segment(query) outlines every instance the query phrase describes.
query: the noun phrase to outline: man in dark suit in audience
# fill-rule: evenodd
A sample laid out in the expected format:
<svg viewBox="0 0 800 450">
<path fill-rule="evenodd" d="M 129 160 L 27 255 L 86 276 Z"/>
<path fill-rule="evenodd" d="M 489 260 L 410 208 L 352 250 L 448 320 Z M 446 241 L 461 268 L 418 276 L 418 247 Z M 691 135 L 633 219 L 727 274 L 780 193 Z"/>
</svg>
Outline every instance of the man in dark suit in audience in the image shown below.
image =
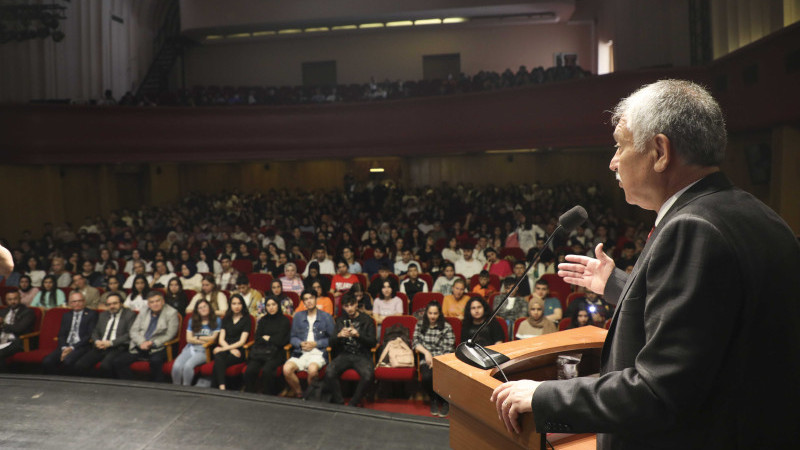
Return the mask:
<svg viewBox="0 0 800 450">
<path fill-rule="evenodd" d="M 75 363 L 90 349 L 90 340 L 91 334 L 97 322 L 98 316 L 96 311 L 86 308 L 83 294 L 74 290 L 69 296 L 68 306 L 73 309 L 63 315 L 58 336 L 58 345 L 56 349 L 44 358 L 42 363 L 45 373 L 50 374 L 56 373 L 60 369 L 67 373 L 71 372 Z"/>
<path fill-rule="evenodd" d="M 19 291 L 11 291 L 7 293 L 5 298 L 8 308 L 0 310 L 0 370 L 4 369 L 5 359 L 19 352 L 23 351 L 23 345 L 19 336 L 32 332 L 35 324 L 35 314 L 33 310 L 21 303 L 21 297 Z"/>
<path fill-rule="evenodd" d="M 130 341 L 130 329 L 138 315 L 130 309 L 122 307 L 123 301 L 120 294 L 112 293 L 106 299 L 106 309 L 100 313 L 97 324 L 92 333 L 93 347 L 76 362 L 73 370 L 76 375 L 85 375 L 91 372 L 92 368 L 99 362 L 100 364 L 99 371 L 102 376 L 109 378 L 112 374 L 112 362 L 121 353 L 127 351 Z"/>
<path fill-rule="evenodd" d="M 548 381 L 521 380 L 503 384 L 491 396 L 506 427 L 519 433 L 518 415 L 532 410 L 537 432 L 598 433 L 597 444 L 599 449 L 704 448 L 727 449 L 795 449 L 800 438 L 795 411 L 800 400 L 797 378 L 800 373 L 800 331 L 795 319 L 800 316 L 800 246 L 792 230 L 775 212 L 748 193 L 734 187 L 720 169 L 726 147 L 725 121 L 717 103 L 705 89 L 689 81 L 663 80 L 646 86 L 620 102 L 614 115 L 617 150 L 610 164 L 625 192 L 626 202 L 657 212 L 655 226 L 630 274 L 617 267 L 599 243 L 594 258 L 569 254 L 558 272 L 569 283 L 585 286 L 617 304 L 601 355 L 600 376 Z"/>
<path fill-rule="evenodd" d="M 165 344 L 176 337 L 178 333 L 180 320 L 178 312 L 170 306 L 165 304 L 163 294 L 158 291 L 150 291 L 148 295 L 148 309 L 140 312 L 134 322 L 130 330 L 129 352 L 123 352 L 115 358 L 112 364 L 115 376 L 122 379 L 134 379 L 134 377 L 129 365 L 139 360 L 149 360 L 152 381 L 163 381 L 164 377 L 162 367 L 166 359 L 166 349 Z"/>
</svg>

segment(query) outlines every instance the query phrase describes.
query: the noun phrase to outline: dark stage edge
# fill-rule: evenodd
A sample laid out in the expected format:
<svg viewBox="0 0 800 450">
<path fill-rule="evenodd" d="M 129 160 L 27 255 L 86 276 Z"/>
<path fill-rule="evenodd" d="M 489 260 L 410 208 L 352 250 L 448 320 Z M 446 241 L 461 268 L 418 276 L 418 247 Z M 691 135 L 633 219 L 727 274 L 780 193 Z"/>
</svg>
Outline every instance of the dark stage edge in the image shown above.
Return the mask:
<svg viewBox="0 0 800 450">
<path fill-rule="evenodd" d="M 0 402 L 4 416 L 0 421 L 0 448 L 7 449 L 216 449 L 436 449 L 449 447 L 449 422 L 445 420 L 237 392 L 225 392 L 209 388 L 192 388 L 160 383 L 27 375 L 0 375 Z"/>
</svg>

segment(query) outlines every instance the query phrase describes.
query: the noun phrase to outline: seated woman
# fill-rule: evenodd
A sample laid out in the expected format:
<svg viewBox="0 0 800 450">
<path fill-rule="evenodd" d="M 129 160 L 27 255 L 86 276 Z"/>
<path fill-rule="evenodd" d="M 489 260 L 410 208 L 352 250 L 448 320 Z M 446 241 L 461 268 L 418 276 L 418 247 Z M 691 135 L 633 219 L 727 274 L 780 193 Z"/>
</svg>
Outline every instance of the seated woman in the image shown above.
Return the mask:
<svg viewBox="0 0 800 450">
<path fill-rule="evenodd" d="M 231 297 L 231 304 L 222 322 L 219 338 L 219 345 L 213 349 L 214 359 L 213 380 L 220 390 L 225 390 L 225 372 L 229 366 L 240 363 L 244 361 L 244 346 L 250 333 L 251 320 L 242 295 L 236 294 Z"/>
<path fill-rule="evenodd" d="M 253 268 L 253 273 L 271 273 L 271 271 L 274 267 L 274 263 L 269 259 L 269 255 L 267 250 L 261 250 L 258 255 L 257 259 L 254 263 Z M 273 242 L 269 244 L 274 246 Z"/>
<path fill-rule="evenodd" d="M 454 351 L 455 338 L 451 325 L 445 321 L 439 302 L 432 301 L 426 306 L 424 317 L 416 324 L 412 345 L 412 349 L 423 356 L 424 361 L 420 361 L 420 374 L 423 388 L 431 400 L 430 411 L 432 415 L 445 416 L 449 413 L 449 404 L 433 390 L 432 379 L 432 371 L 433 357 Z"/>
<path fill-rule="evenodd" d="M 373 304 L 373 317 L 379 326 L 387 316 L 393 316 L 402 315 L 407 306 L 403 300 L 397 296 L 393 286 L 389 280 L 383 282 L 380 292 L 380 296 L 376 298 Z"/>
<path fill-rule="evenodd" d="M 520 325 L 515 336 L 518 340 L 542 335 L 557 332 L 558 330 L 555 324 L 544 316 L 544 301 L 537 297 L 535 297 L 528 302 L 529 310 L 529 316 L 526 321 L 523 321 Z"/>
<path fill-rule="evenodd" d="M 443 312 L 445 317 L 454 317 L 460 320 L 464 319 L 464 309 L 469 298 L 465 293 L 466 291 L 466 284 L 463 279 L 457 278 L 453 284 L 451 295 L 445 295 L 442 304 Z"/>
<path fill-rule="evenodd" d="M 197 273 L 209 273 L 218 274 L 222 273 L 222 267 L 220 262 L 215 259 L 215 251 L 209 247 L 204 248 L 198 254 L 199 260 L 197 263 Z"/>
<path fill-rule="evenodd" d="M 171 278 L 168 284 L 164 298 L 165 298 L 165 303 L 171 306 L 181 313 L 185 312 L 186 308 L 188 305 L 189 301 L 183 289 L 183 286 L 179 278 Z"/>
<path fill-rule="evenodd" d="M 320 274 L 320 264 L 316 261 L 312 261 L 308 266 L 308 275 L 303 281 L 305 291 L 306 290 L 312 290 L 312 284 L 315 282 L 319 282 L 321 286 L 323 292 L 326 293 L 330 291 L 330 280 L 325 276 Z"/>
<path fill-rule="evenodd" d="M 327 293 L 322 291 L 324 290 L 318 280 L 311 284 L 311 290 L 316 293 L 317 297 L 316 307 L 326 312 L 335 318 L 334 311 L 333 302 L 331 298 L 327 296 Z M 304 302 L 300 302 L 295 312 L 295 313 L 306 310 Z"/>
<path fill-rule="evenodd" d="M 291 291 L 297 293 L 298 295 L 304 290 L 304 286 L 302 278 L 297 272 L 297 266 L 293 263 L 285 263 L 284 271 L 285 270 L 284 276 L 280 277 L 284 292 L 285 291 Z"/>
<path fill-rule="evenodd" d="M 259 373 L 261 373 L 261 386 L 263 394 L 273 394 L 275 390 L 275 377 L 277 368 L 283 365 L 285 361 L 285 352 L 283 348 L 289 341 L 291 324 L 289 319 L 281 311 L 280 304 L 273 298 L 266 298 L 265 303 L 265 315 L 259 319 L 256 330 L 254 345 L 250 348 L 248 365 L 244 375 L 246 392 L 256 392 Z"/>
<path fill-rule="evenodd" d="M 149 293 L 150 289 L 146 276 L 142 275 L 138 275 L 134 278 L 133 287 L 130 293 L 127 297 L 123 306 L 137 312 L 145 310 L 148 308 L 147 295 Z"/>
<path fill-rule="evenodd" d="M 464 311 L 464 318 L 462 322 L 461 338 L 462 342 L 470 339 L 485 321 L 491 316 L 491 312 L 486 302 L 481 297 L 472 297 L 467 302 Z M 501 325 L 494 318 L 474 339 L 474 342 L 482 346 L 494 345 L 503 342 L 505 337 Z"/>
<path fill-rule="evenodd" d="M 105 287 L 105 291 L 100 297 L 100 309 L 105 309 L 106 299 L 112 294 L 117 294 L 120 299 L 126 298 L 125 292 L 121 289 L 123 281 L 119 275 L 113 275 L 108 278 L 107 283 Z"/>
<path fill-rule="evenodd" d="M 570 329 L 575 328 L 583 327 L 589 325 L 593 325 L 593 321 L 591 319 L 591 314 L 587 306 L 583 304 L 583 307 L 575 309 L 574 313 L 571 317 L 571 321 L 569 327 Z"/>
<path fill-rule="evenodd" d="M 173 384 L 178 385 L 191 386 L 194 376 L 194 368 L 206 362 L 205 344 L 216 341 L 221 329 L 221 319 L 215 316 L 210 304 L 205 300 L 200 300 L 187 324 L 186 339 L 186 345 L 174 362 L 171 373 Z"/>
<path fill-rule="evenodd" d="M 46 275 L 42 281 L 42 286 L 39 292 L 34 299 L 31 306 L 45 308 L 64 307 L 66 303 L 65 293 L 57 287 L 57 282 L 55 276 L 51 275 Z"/>
<path fill-rule="evenodd" d="M 228 309 L 228 300 L 226 296 L 219 288 L 213 274 L 208 274 L 202 277 L 201 289 L 194 297 L 186 309 L 186 314 L 189 314 L 193 312 L 195 305 L 199 300 L 204 299 L 210 303 L 214 311 L 217 316 L 224 317 Z"/>
<path fill-rule="evenodd" d="M 32 287 L 40 287 L 42 282 L 44 278 L 47 274 L 44 270 L 39 270 L 39 262 L 38 258 L 32 256 L 27 259 L 27 266 L 28 270 L 24 273 L 30 277 Z"/>
<path fill-rule="evenodd" d="M 179 278 L 184 289 L 187 289 L 197 291 L 201 289 L 203 276 L 198 273 L 195 265 L 190 262 L 181 262 L 180 267 L 181 272 Z"/>
<path fill-rule="evenodd" d="M 283 292 L 282 283 L 278 280 L 272 280 L 270 289 L 265 298 L 257 303 L 256 309 L 257 313 L 256 316 L 258 320 L 267 313 L 266 308 L 266 301 L 271 299 L 276 301 L 280 306 L 282 314 L 292 316 L 294 312 L 294 305 L 292 300 Z"/>
<path fill-rule="evenodd" d="M 39 292 L 39 288 L 32 286 L 31 277 L 27 275 L 21 275 L 19 281 L 19 285 L 18 289 L 20 294 L 20 302 L 26 306 L 30 306 Z"/>
</svg>

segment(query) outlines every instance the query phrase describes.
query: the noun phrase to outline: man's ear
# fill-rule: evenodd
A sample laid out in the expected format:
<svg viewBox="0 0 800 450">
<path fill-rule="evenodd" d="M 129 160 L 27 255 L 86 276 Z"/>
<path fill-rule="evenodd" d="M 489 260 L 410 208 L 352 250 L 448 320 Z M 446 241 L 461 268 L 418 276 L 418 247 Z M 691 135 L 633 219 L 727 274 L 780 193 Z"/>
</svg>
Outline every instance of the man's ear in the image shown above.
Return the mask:
<svg viewBox="0 0 800 450">
<path fill-rule="evenodd" d="M 668 137 L 663 134 L 657 134 L 654 138 L 653 137 L 656 155 L 656 159 L 654 163 L 654 170 L 657 172 L 664 172 L 668 167 L 674 156 L 674 150 Z"/>
</svg>

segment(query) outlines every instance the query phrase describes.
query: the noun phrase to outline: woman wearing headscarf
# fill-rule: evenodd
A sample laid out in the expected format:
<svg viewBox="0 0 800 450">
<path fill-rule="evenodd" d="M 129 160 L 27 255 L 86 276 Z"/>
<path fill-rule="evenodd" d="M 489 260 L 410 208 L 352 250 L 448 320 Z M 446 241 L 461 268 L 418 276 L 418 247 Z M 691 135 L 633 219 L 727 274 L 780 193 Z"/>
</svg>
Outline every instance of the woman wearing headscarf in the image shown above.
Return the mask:
<svg viewBox="0 0 800 450">
<path fill-rule="evenodd" d="M 254 343 L 249 352 L 249 361 L 244 376 L 246 392 L 256 392 L 259 373 L 261 373 L 261 386 L 263 394 L 272 394 L 275 390 L 275 377 L 277 368 L 282 366 L 285 360 L 285 353 L 283 348 L 289 341 L 291 325 L 289 319 L 282 313 L 280 303 L 273 298 L 266 298 L 265 303 L 265 315 L 259 319 L 256 329 Z"/>
<path fill-rule="evenodd" d="M 516 334 L 516 339 L 522 339 L 557 332 L 557 328 L 555 324 L 544 316 L 544 302 L 541 298 L 533 297 L 529 303 L 529 316 L 526 321 L 522 322 L 519 327 Z"/>
</svg>

